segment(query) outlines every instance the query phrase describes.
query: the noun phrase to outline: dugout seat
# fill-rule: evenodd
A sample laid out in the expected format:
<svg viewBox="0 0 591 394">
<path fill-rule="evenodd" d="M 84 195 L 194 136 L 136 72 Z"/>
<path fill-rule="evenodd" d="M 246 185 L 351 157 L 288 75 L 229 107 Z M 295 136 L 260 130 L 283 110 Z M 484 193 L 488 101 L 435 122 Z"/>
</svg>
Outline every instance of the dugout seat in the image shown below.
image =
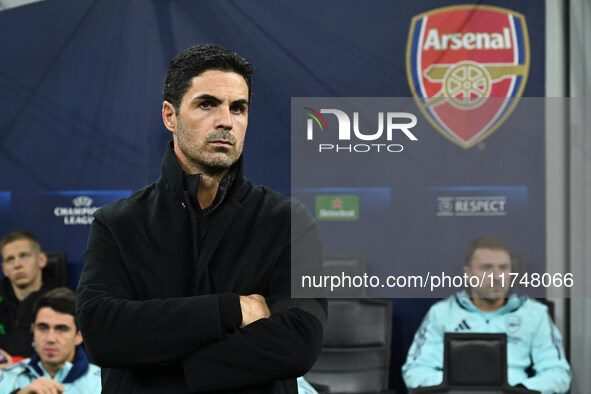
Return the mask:
<svg viewBox="0 0 591 394">
<path fill-rule="evenodd" d="M 315 364 L 305 377 L 310 383 L 327 386 L 331 393 L 382 393 L 387 392 L 388 388 L 390 357 L 390 349 L 392 326 L 392 307 L 390 301 L 371 299 L 328 299 L 328 321 L 321 353 Z"/>
</svg>

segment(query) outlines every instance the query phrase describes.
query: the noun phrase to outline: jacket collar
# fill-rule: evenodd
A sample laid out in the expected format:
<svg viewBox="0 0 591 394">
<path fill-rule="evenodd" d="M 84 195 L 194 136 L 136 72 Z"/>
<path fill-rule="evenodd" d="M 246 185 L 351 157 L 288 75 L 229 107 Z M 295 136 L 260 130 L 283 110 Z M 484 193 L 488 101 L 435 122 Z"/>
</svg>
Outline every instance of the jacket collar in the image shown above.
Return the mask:
<svg viewBox="0 0 591 394">
<path fill-rule="evenodd" d="M 170 141 L 167 145 L 161 168 L 161 176 L 157 182 L 157 186 L 162 189 L 174 192 L 181 192 L 185 190 L 185 173 L 178 163 L 174 152 L 173 141 Z M 233 165 L 236 167 L 236 173 L 235 183 L 239 183 L 244 175 L 244 163 L 243 155 L 241 155 L 237 162 Z"/>
<path fill-rule="evenodd" d="M 17 299 L 9 279 L 5 276 L 0 282 L 0 303 L 3 297 L 6 297 L 6 301 L 13 303 L 21 303 Z M 48 291 L 56 287 L 57 285 L 46 273 L 46 271 L 42 270 L 42 276 L 43 280 L 41 289 L 37 291 L 30 294 L 29 297 L 34 295 L 39 292 L 43 293 Z M 21 301 L 24 302 L 28 297 Z M 34 297 L 30 299 L 34 300 Z"/>
<path fill-rule="evenodd" d="M 496 311 L 492 313 L 501 315 L 512 312 L 518 309 L 522 306 L 526 299 L 525 297 L 520 297 L 513 293 L 508 297 L 507 297 L 504 305 Z M 462 308 L 471 312 L 485 313 L 475 306 L 466 290 L 462 290 L 454 295 L 456 301 Z"/>
<path fill-rule="evenodd" d="M 76 350 L 75 357 L 72 363 L 72 366 L 62 383 L 71 383 L 76 380 L 86 372 L 89 366 L 89 361 L 85 352 L 81 345 L 77 345 Z M 31 358 L 29 362 L 29 368 L 33 369 L 38 376 L 44 376 L 43 370 L 41 368 L 41 361 L 39 356 L 36 352 Z"/>
</svg>

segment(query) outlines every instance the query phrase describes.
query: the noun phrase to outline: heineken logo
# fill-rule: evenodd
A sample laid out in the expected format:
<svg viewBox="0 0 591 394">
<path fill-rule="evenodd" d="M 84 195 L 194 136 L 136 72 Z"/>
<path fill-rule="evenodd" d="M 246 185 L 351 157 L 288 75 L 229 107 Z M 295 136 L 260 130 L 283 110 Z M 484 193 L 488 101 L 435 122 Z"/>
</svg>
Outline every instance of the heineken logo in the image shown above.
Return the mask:
<svg viewBox="0 0 591 394">
<path fill-rule="evenodd" d="M 359 196 L 355 195 L 318 195 L 316 198 L 316 219 L 323 221 L 356 221 L 359 217 Z"/>
</svg>

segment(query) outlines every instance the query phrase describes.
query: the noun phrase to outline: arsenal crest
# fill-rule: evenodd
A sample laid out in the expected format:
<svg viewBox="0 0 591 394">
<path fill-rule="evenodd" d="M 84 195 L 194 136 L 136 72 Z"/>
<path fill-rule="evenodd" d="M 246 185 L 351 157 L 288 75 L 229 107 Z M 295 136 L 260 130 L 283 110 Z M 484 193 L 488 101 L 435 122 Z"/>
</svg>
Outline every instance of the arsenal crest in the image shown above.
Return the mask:
<svg viewBox="0 0 591 394">
<path fill-rule="evenodd" d="M 530 62 L 529 41 L 525 19 L 522 14 L 503 8 L 478 5 L 461 5 L 436 9 L 413 17 L 408 37 L 407 52 L 407 75 L 412 93 L 424 115 L 436 129 L 453 142 L 465 148 L 470 148 L 488 136 L 501 125 L 513 110 L 526 84 Z"/>
</svg>

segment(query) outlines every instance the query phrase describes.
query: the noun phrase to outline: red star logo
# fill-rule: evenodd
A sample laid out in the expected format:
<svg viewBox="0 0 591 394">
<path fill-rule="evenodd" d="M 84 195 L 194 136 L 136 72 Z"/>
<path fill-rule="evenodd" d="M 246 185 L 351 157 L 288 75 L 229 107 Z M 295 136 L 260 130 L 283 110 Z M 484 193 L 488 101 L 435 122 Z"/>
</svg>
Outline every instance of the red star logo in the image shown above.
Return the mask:
<svg viewBox="0 0 591 394">
<path fill-rule="evenodd" d="M 332 206 L 334 209 L 338 209 L 342 208 L 342 202 L 337 196 L 332 202 Z"/>
</svg>

